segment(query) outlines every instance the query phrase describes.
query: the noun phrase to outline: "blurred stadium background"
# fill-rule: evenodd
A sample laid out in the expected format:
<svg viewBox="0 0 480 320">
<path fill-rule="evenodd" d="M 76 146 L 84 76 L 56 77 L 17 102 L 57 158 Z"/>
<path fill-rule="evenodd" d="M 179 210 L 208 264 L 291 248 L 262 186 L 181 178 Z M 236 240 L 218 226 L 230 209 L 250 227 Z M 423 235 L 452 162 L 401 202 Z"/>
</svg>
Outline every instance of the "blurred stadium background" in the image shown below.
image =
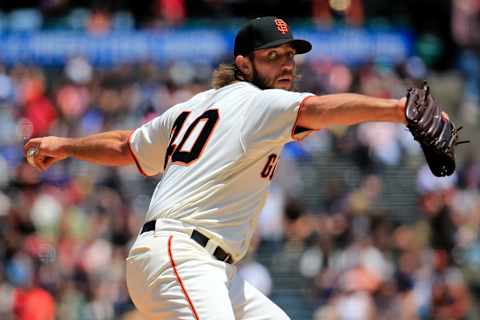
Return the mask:
<svg viewBox="0 0 480 320">
<path fill-rule="evenodd" d="M 264 15 L 279 15 L 288 21 L 295 34 L 311 41 L 315 50 L 297 61 L 302 75 L 298 89 L 322 94 L 349 91 L 384 97 L 402 97 L 406 88 L 426 78 L 452 118 L 466 127 L 464 136 L 476 141 L 479 135 L 480 79 L 480 0 L 414 0 L 396 1 L 366 0 L 300 0 L 296 1 L 208 0 L 92 1 L 51 0 L 37 1 L 0 1 L 0 172 L 0 288 L 0 319 L 95 319 L 139 319 L 129 299 L 124 282 L 124 262 L 130 243 L 140 228 L 149 197 L 158 178 L 144 178 L 132 167 L 117 169 L 102 168 L 75 161 L 66 161 L 41 174 L 28 166 L 22 156 L 22 145 L 28 137 L 52 134 L 78 136 L 116 128 L 134 128 L 178 102 L 209 87 L 210 73 L 219 62 L 230 61 L 234 31 L 248 18 Z M 424 164 L 423 156 L 403 126 L 377 123 L 320 131 L 304 141 L 287 145 L 250 253 L 239 267 L 243 275 L 280 305 L 294 319 L 480 319 L 480 239 L 478 235 L 480 216 L 480 166 L 477 142 L 459 148 L 457 175 L 445 179 L 433 178 Z"/>
</svg>

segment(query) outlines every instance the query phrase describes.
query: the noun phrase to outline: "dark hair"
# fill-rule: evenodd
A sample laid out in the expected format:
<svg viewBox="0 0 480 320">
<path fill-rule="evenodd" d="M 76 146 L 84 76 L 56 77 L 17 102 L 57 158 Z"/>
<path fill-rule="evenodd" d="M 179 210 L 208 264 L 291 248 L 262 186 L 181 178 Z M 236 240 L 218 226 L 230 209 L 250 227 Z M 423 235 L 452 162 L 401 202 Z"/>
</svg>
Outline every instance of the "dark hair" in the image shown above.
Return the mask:
<svg viewBox="0 0 480 320">
<path fill-rule="evenodd" d="M 231 84 L 236 81 L 246 81 L 245 77 L 235 63 L 227 64 L 229 63 L 222 63 L 213 71 L 211 84 L 214 89 L 218 89 Z M 249 58 L 252 62 L 254 59 L 254 53 L 252 52 L 245 57 Z"/>
<path fill-rule="evenodd" d="M 218 89 L 228 85 L 236 81 L 241 80 L 238 68 L 233 64 L 221 64 L 213 71 L 211 84 L 213 88 Z"/>
</svg>

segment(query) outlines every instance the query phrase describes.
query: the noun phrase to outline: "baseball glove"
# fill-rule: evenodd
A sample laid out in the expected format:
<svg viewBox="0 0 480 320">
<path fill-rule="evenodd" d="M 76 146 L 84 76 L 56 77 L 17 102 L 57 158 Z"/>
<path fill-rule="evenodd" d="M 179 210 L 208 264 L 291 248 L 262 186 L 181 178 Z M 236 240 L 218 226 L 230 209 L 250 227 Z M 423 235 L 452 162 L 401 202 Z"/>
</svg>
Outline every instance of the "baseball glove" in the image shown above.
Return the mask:
<svg viewBox="0 0 480 320">
<path fill-rule="evenodd" d="M 440 106 L 431 96 L 429 86 L 425 80 L 423 88 L 409 88 L 407 92 L 407 98 L 405 108 L 405 114 L 408 128 L 415 139 L 420 143 L 428 165 L 432 173 L 437 177 L 450 176 L 455 170 L 455 146 L 462 143 L 466 143 L 470 141 L 457 142 L 459 135 L 458 133 L 462 127 L 456 128 L 454 124 L 442 110 Z"/>
</svg>

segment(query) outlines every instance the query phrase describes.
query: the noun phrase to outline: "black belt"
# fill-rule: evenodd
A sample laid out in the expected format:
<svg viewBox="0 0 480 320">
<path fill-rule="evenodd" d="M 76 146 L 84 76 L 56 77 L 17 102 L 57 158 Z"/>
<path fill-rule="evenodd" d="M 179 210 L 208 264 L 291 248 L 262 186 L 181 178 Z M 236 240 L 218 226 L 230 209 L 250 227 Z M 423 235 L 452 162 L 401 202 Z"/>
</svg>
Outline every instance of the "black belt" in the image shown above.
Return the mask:
<svg viewBox="0 0 480 320">
<path fill-rule="evenodd" d="M 233 261 L 232 256 L 224 251 L 220 246 L 217 246 L 213 253 L 214 257 L 219 260 L 228 263 L 232 263 Z M 208 237 L 196 230 L 193 230 L 192 235 L 191 233 L 191 238 L 203 247 L 205 247 L 210 239 Z M 156 221 L 155 220 L 147 222 L 143 226 L 141 232 L 142 233 L 155 230 Z"/>
</svg>

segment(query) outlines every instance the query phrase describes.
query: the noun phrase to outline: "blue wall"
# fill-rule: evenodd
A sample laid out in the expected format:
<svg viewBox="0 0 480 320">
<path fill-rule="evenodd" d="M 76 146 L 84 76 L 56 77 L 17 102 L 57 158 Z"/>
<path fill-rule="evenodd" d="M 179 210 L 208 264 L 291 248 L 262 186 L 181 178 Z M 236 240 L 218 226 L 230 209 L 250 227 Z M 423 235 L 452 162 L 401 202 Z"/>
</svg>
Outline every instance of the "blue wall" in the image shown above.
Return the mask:
<svg viewBox="0 0 480 320">
<path fill-rule="evenodd" d="M 215 63 L 222 59 L 231 57 L 234 33 L 227 29 L 180 29 L 155 32 L 141 31 L 118 32 L 101 35 L 93 35 L 75 31 L 41 31 L 26 33 L 0 33 L 0 61 L 7 64 L 18 63 L 34 63 L 46 66 L 55 66 L 62 65 L 69 57 L 81 55 L 85 57 L 93 64 L 99 66 L 106 66 L 118 63 L 147 60 L 160 63 L 175 59 L 184 59 L 197 62 Z M 295 31 L 295 36 L 306 39 L 312 42 L 313 48 L 312 52 L 306 55 L 305 59 L 314 59 L 323 58 L 350 63 L 364 62 L 372 59 L 384 61 L 390 63 L 400 61 L 412 53 L 412 38 L 407 32 L 340 28 L 327 30 L 307 28 Z"/>
</svg>

